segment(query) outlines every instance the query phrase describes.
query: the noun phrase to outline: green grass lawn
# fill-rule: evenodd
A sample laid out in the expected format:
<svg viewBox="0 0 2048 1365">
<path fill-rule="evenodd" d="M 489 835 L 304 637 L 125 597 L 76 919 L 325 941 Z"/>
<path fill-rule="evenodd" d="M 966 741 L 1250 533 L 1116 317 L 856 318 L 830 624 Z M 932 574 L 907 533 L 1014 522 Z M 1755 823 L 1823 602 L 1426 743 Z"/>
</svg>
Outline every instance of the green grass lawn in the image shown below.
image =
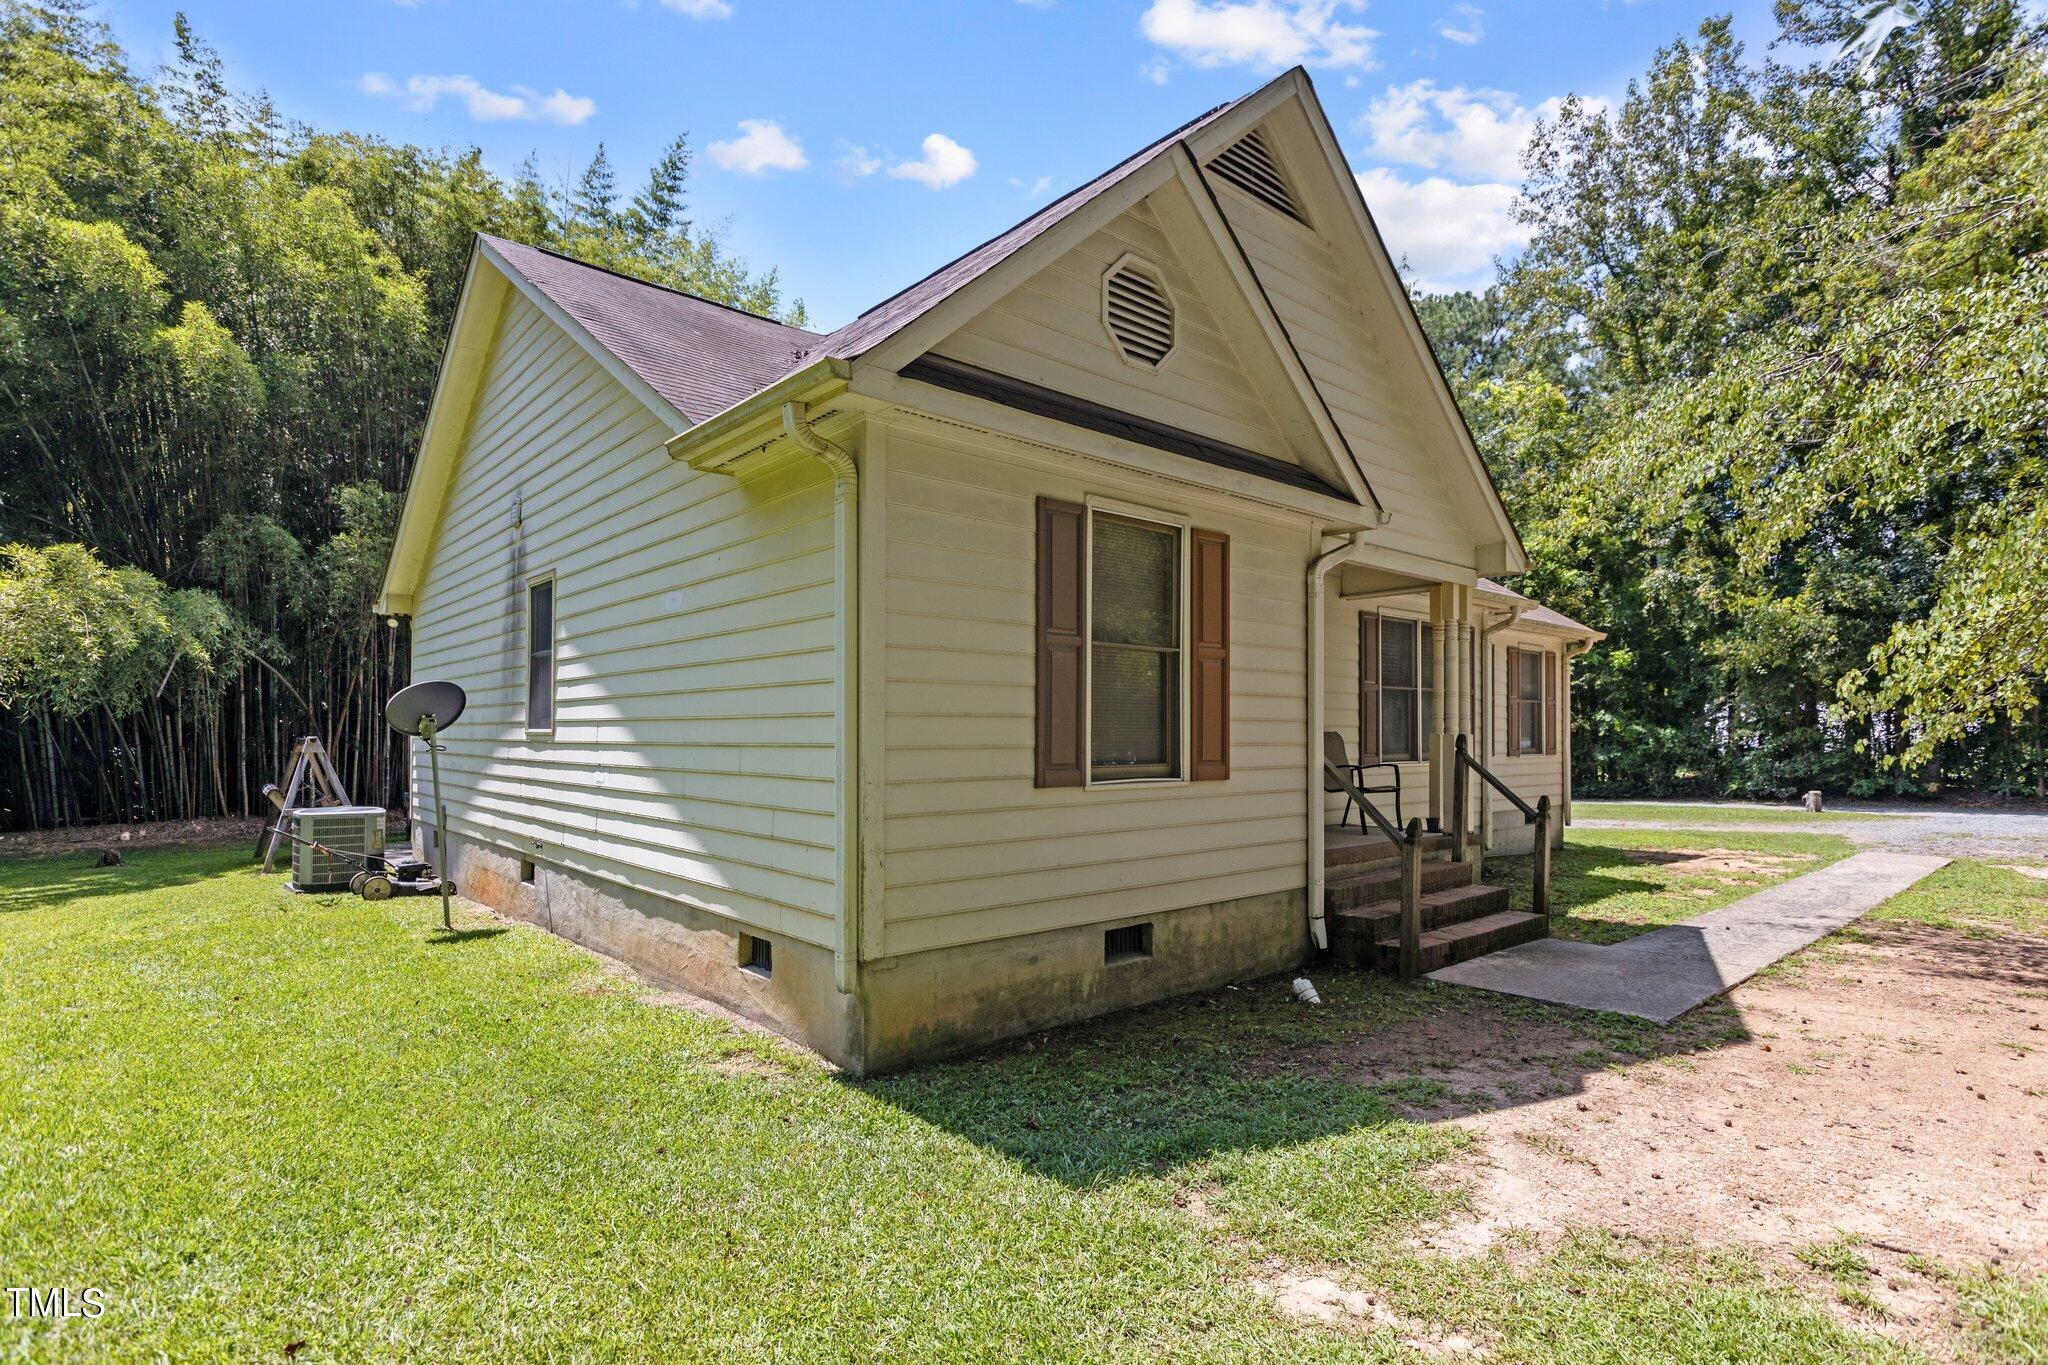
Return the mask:
<svg viewBox="0 0 2048 1365">
<path fill-rule="evenodd" d="M 1834 835 L 1708 831 L 1574 829 L 1567 830 L 1565 847 L 1553 855 L 1554 936 L 1596 943 L 1613 943 L 1732 903 L 1762 888 L 1817 869 L 1854 851 L 1848 840 Z M 1519 857 L 1487 859 L 1484 875 L 1489 882 L 1510 887 L 1518 907 L 1526 905 L 1531 859 Z"/>
<path fill-rule="evenodd" d="M 1431 1168 L 1460 1147 L 1460 1130 L 1404 1120 L 1398 1101 L 1437 1083 L 1358 1084 L 1309 1059 L 1358 1050 L 1449 1008 L 1564 1020 L 1595 1058 L 1677 1046 L 1678 1033 L 1432 985 L 1319 973 L 1325 1009 L 1294 1005 L 1277 981 L 1220 991 L 897 1077 L 859 1082 L 831 1074 L 795 1049 L 641 997 L 587 955 L 545 934 L 472 916 L 443 936 L 432 901 L 291 897 L 232 850 L 136 852 L 123 867 L 90 869 L 84 856 L 0 865 L 0 1283 L 102 1289 L 105 1315 L 56 1324 L 0 1317 L 0 1356 L 77 1359 L 436 1358 L 1384 1359 L 1405 1353 L 1399 1337 L 1464 1333 L 1499 1359 L 1584 1362 L 1893 1359 L 1899 1350 L 1850 1329 L 1751 1255 L 1582 1234 L 1546 1250 L 1453 1259 L 1419 1251 L 1411 1236 L 1461 1199 Z M 1281 1317 L 1253 1284 L 1289 1266 L 1368 1289 L 1402 1325 L 1325 1326 Z M 1971 1310 L 1980 1328 L 2032 1340 L 2026 1301 L 2000 1289 Z"/>
<path fill-rule="evenodd" d="M 1792 806 L 1773 808 L 1703 803 L 1632 802 L 1578 799 L 1573 802 L 1574 818 L 1657 822 L 1698 829 L 1755 826 L 1864 823 L 1899 819 L 1905 816 L 1885 813 L 1828 811 L 1814 814 Z"/>
</svg>

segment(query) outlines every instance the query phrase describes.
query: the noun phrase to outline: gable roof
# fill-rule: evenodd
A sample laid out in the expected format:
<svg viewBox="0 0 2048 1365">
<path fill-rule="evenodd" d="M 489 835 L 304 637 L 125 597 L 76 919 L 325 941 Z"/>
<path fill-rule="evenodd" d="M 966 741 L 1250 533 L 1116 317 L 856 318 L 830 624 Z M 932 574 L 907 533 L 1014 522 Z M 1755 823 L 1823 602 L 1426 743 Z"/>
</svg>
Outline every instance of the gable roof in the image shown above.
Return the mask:
<svg viewBox="0 0 2048 1365">
<path fill-rule="evenodd" d="M 693 424 L 735 405 L 787 374 L 825 338 L 813 332 L 587 264 L 556 253 L 481 234 L 481 241 L 510 269 L 580 324 L 594 339 Z"/>
<path fill-rule="evenodd" d="M 1141 169 L 1195 133 L 1254 96 L 1249 95 L 1215 107 L 1160 138 L 1093 179 L 1072 190 L 1011 227 L 878 304 L 824 338 L 805 358 L 855 359 L 892 336 Z"/>
</svg>

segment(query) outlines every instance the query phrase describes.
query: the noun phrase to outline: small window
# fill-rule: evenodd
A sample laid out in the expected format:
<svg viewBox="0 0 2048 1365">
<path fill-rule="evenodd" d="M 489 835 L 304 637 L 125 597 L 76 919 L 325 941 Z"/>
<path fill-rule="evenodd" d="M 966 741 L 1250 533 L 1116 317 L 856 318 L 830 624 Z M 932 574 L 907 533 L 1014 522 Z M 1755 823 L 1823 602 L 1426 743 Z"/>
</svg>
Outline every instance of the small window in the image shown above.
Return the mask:
<svg viewBox="0 0 2048 1365">
<path fill-rule="evenodd" d="M 1177 527 L 1096 513 L 1091 527 L 1089 701 L 1092 775 L 1096 781 L 1177 777 L 1180 770 L 1182 672 L 1180 584 L 1181 533 Z"/>
<path fill-rule="evenodd" d="M 1148 922 L 1106 930 L 1104 936 L 1105 965 L 1151 958 L 1152 954 L 1152 924 Z"/>
<path fill-rule="evenodd" d="M 1544 747 L 1544 725 L 1543 671 L 1545 654 L 1531 650 L 1518 650 L 1510 656 L 1516 661 L 1518 676 L 1515 680 L 1515 692 L 1517 750 L 1521 753 L 1541 753 Z"/>
<path fill-rule="evenodd" d="M 554 727 L 554 580 L 549 578 L 530 583 L 528 592 L 526 728 L 530 731 L 551 731 Z"/>
<path fill-rule="evenodd" d="M 521 859 L 519 865 L 519 880 L 525 884 L 533 884 L 536 879 L 536 872 L 535 863 L 529 859 Z"/>
<path fill-rule="evenodd" d="M 741 935 L 741 966 L 743 971 L 762 977 L 772 977 L 772 943 L 767 939 L 752 935 Z"/>
</svg>

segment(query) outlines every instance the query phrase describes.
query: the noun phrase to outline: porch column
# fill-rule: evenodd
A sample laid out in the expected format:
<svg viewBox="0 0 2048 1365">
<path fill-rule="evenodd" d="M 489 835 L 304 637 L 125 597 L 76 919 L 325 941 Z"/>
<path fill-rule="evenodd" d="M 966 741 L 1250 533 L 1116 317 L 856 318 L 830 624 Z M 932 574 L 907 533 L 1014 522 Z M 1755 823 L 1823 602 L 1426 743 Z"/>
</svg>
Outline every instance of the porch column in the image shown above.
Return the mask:
<svg viewBox="0 0 2048 1365">
<path fill-rule="evenodd" d="M 1471 676 L 1467 627 L 1470 598 L 1469 590 L 1457 584 L 1439 584 L 1431 590 L 1430 617 L 1433 628 L 1432 664 L 1434 683 L 1434 716 L 1430 744 L 1428 814 L 1442 823 L 1448 822 L 1455 737 L 1460 733 L 1469 733 L 1470 718 L 1467 700 Z"/>
</svg>

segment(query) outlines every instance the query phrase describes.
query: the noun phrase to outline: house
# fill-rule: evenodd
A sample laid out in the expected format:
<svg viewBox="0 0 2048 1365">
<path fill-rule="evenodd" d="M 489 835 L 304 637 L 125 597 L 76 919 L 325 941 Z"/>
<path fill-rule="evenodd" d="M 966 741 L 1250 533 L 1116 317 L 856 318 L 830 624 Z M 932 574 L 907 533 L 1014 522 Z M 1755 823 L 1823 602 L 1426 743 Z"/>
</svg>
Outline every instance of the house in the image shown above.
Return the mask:
<svg viewBox="0 0 2048 1365">
<path fill-rule="evenodd" d="M 1327 791 L 1326 730 L 1402 792 L 1369 797 L 1390 822 L 1447 819 L 1459 735 L 1518 799 L 1567 801 L 1570 658 L 1599 635 L 1498 585 L 1525 556 L 1305 75 L 1297 70 L 1188 124 L 825 336 L 488 237 L 477 240 L 379 607 L 411 622 L 413 677 L 456 680 L 472 699 L 441 758 L 450 846 L 436 852 L 467 894 L 773 1025 L 852 1069 L 881 1069 L 1163 996 L 1299 965 L 1330 944 L 1356 958 L 1379 941 L 1330 932 L 1370 903 L 1384 835 L 1334 830 L 1348 797 Z M 1512 801 L 1472 775 L 1488 848 L 1528 847 L 1532 828 Z M 1542 931 L 1525 916 L 1493 915 L 1466 951 Z M 1468 930 L 1446 904 L 1439 937 Z"/>
</svg>

